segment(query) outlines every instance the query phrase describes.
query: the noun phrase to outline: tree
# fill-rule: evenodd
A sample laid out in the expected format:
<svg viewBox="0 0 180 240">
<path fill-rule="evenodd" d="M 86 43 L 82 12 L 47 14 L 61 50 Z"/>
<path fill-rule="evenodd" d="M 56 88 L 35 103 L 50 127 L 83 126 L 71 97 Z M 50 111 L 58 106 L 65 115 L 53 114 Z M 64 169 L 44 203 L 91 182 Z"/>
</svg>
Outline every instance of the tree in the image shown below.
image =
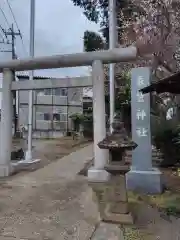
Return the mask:
<svg viewBox="0 0 180 240">
<path fill-rule="evenodd" d="M 84 49 L 86 52 L 100 50 L 100 49 L 104 49 L 106 46 L 106 44 L 104 40 L 101 36 L 101 35 L 91 31 L 85 31 L 84 34 L 84 39 L 83 37 L 84 43 Z"/>
<path fill-rule="evenodd" d="M 100 30 L 107 43 L 109 42 L 109 33 L 108 10 L 108 6 L 109 0 L 72 0 L 75 6 L 78 6 L 84 10 L 84 14 L 87 18 L 89 20 L 96 23 L 100 23 Z M 133 10 L 132 7 L 133 6 L 129 7 L 131 3 L 131 0 L 117 0 L 116 3 L 116 7 L 118 11 L 117 14 L 118 12 L 117 26 L 120 27 L 123 25 L 122 17 L 121 16 L 123 15 L 129 17 L 131 16 Z"/>
<path fill-rule="evenodd" d="M 137 48 L 140 55 L 149 54 L 148 59 L 141 59 L 136 61 L 136 63 L 126 63 L 116 64 L 115 67 L 116 80 L 117 84 L 121 83 L 123 78 L 122 72 L 128 72 L 132 67 L 145 66 L 152 66 L 156 75 L 159 66 L 163 66 L 170 74 L 178 70 L 180 57 L 179 46 L 179 38 L 180 30 L 179 26 L 180 14 L 180 3 L 176 0 L 155 0 L 129 0 L 127 1 L 117 0 L 117 25 L 120 30 L 118 41 L 123 46 L 135 45 Z M 74 4 L 84 9 L 85 16 L 91 21 L 100 23 L 102 35 L 96 34 L 97 33 L 86 35 L 86 41 L 84 41 L 86 51 L 96 50 L 103 46 L 107 47 L 109 42 L 108 29 L 108 0 L 72 0 Z M 165 116 L 163 97 L 159 96 L 153 94 L 151 98 L 151 104 L 153 108 L 152 112 L 156 115 L 160 114 L 161 116 Z M 105 74 L 108 79 L 108 66 L 105 66 Z M 104 44 L 101 43 L 105 40 Z"/>
<path fill-rule="evenodd" d="M 156 67 L 161 64 L 171 72 L 175 72 L 177 69 L 177 64 L 176 51 L 179 50 L 179 38 L 180 28 L 179 24 L 180 10 L 179 10 L 180 3 L 176 0 L 171 1 L 159 0 L 154 1 L 150 0 L 133 0 L 140 4 L 142 9 L 141 14 L 135 14 L 134 19 L 130 19 L 127 23 L 124 22 L 127 29 L 126 34 L 128 39 L 131 39 L 131 43 L 134 43 L 137 47 L 140 55 L 148 54 L 152 55 Z"/>
<path fill-rule="evenodd" d="M 155 69 L 157 66 L 162 65 L 171 72 L 176 72 L 179 66 L 180 55 L 179 48 L 177 50 L 180 30 L 179 24 L 180 16 L 180 2 L 176 0 L 117 0 L 117 26 L 120 30 L 119 33 L 119 41 L 123 39 L 122 45 L 129 45 L 134 44 L 137 46 L 138 50 L 141 55 L 148 53 L 152 56 L 153 61 L 151 63 Z M 75 5 L 83 8 L 85 16 L 91 21 L 98 23 L 100 23 L 101 31 L 106 40 L 107 45 L 109 41 L 108 30 L 108 0 L 71 0 Z"/>
<path fill-rule="evenodd" d="M 157 75 L 158 67 L 161 66 L 166 69 L 166 76 L 172 74 L 180 70 L 180 49 L 179 45 L 180 35 L 180 24 L 179 26 L 180 18 L 180 2 L 177 0 L 168 1 L 162 0 L 153 1 L 147 0 L 141 0 L 141 6 L 147 11 L 143 18 L 139 15 L 136 16 L 136 19 L 131 19 L 131 21 L 126 24 L 128 31 L 126 31 L 127 35 L 127 38 L 131 39 L 132 41 L 137 47 L 140 55 L 143 55 L 149 53 L 151 56 L 151 65 L 153 66 L 155 74 Z M 177 106 L 180 106 L 180 100 L 179 96 L 169 96 L 175 102 L 170 104 L 176 105 L 176 115 L 177 119 L 180 119 L 180 108 Z"/>
</svg>

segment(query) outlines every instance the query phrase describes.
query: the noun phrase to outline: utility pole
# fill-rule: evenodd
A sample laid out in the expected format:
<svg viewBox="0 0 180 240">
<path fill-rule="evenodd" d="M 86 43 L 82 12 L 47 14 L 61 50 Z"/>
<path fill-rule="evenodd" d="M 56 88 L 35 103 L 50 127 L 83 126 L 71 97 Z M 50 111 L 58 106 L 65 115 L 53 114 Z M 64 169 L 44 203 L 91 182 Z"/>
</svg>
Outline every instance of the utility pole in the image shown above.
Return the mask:
<svg viewBox="0 0 180 240">
<path fill-rule="evenodd" d="M 28 149 L 26 153 L 26 156 L 25 161 L 27 162 L 31 162 L 32 164 L 32 141 L 33 123 L 33 90 L 30 90 L 29 93 L 29 109 L 28 124 Z M 33 58 L 34 56 L 34 48 L 35 30 L 35 0 L 31 0 L 30 11 L 30 57 Z M 34 77 L 34 71 L 32 70 L 33 71 L 29 71 L 29 80 L 32 81 L 33 81 Z"/>
<path fill-rule="evenodd" d="M 21 38 L 21 34 L 20 31 L 15 32 L 14 29 L 13 23 L 11 27 L 11 29 L 10 27 L 8 31 L 5 30 L 3 31 L 6 37 L 9 36 L 11 37 L 11 42 L 6 42 L 9 44 L 11 44 L 12 48 L 11 50 L 3 51 L 4 52 L 12 52 L 12 59 L 17 59 L 17 56 L 15 50 L 15 42 L 16 36 L 20 36 Z M 18 118 L 16 110 L 16 91 L 14 91 L 13 94 L 14 103 L 13 104 L 13 108 L 14 124 L 14 135 L 15 137 L 18 129 Z M 15 81 L 15 71 L 13 71 L 13 81 Z"/>
<path fill-rule="evenodd" d="M 117 31 L 116 26 L 117 28 L 116 9 L 116 0 L 109 0 L 109 49 L 112 49 L 116 47 L 117 41 Z M 112 134 L 113 129 L 112 126 L 113 120 L 114 122 L 115 104 L 115 64 L 110 64 L 109 73 L 110 94 L 110 131 Z"/>
</svg>

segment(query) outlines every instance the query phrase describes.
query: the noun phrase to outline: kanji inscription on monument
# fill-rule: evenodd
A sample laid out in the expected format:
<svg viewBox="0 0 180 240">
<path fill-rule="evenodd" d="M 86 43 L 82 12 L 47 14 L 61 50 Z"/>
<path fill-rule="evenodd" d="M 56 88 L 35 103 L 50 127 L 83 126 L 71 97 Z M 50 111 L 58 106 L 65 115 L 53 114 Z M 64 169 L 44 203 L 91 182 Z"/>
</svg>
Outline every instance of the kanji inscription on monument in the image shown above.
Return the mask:
<svg viewBox="0 0 180 240">
<path fill-rule="evenodd" d="M 137 143 L 138 147 L 133 151 L 132 158 L 132 169 L 137 170 L 148 170 L 152 168 L 151 159 L 152 155 L 150 127 L 150 95 L 148 94 L 143 95 L 139 90 L 149 85 L 150 83 L 151 73 L 151 69 L 147 67 L 142 67 L 138 68 L 133 68 L 131 74 L 131 95 L 132 129 L 132 140 Z"/>
</svg>

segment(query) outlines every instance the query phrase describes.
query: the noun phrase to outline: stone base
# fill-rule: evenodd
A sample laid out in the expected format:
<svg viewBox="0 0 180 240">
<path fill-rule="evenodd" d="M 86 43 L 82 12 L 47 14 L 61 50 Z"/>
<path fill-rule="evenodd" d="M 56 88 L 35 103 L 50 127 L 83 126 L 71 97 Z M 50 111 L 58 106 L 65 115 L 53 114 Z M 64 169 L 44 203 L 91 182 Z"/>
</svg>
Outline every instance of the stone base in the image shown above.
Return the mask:
<svg viewBox="0 0 180 240">
<path fill-rule="evenodd" d="M 88 181 L 91 182 L 105 182 L 109 180 L 110 178 L 110 174 L 106 171 L 102 169 L 103 170 L 92 168 L 91 167 L 88 171 Z"/>
<path fill-rule="evenodd" d="M 33 165 L 35 165 L 40 162 L 40 159 L 33 159 L 30 161 L 23 160 L 19 161 L 13 161 L 15 162 L 11 161 L 12 162 L 8 165 L 0 165 L 0 178 L 3 177 L 7 177 L 11 175 L 16 172 L 26 169 L 29 169 L 27 168 Z"/>
<path fill-rule="evenodd" d="M 19 161 L 16 163 L 21 164 L 27 164 L 25 165 L 38 163 L 42 160 L 38 159 L 34 159 L 26 160 L 27 159 Z"/>
<path fill-rule="evenodd" d="M 115 240 L 115 239 L 117 240 L 122 239 L 120 240 L 124 239 L 123 235 L 123 230 L 120 226 L 116 224 L 112 224 L 103 222 L 100 222 L 99 227 L 98 225 L 94 233 L 90 239 L 93 240 L 100 240 L 104 239 L 104 240 L 108 239 Z"/>
<path fill-rule="evenodd" d="M 42 160 L 38 159 L 33 159 L 29 161 L 23 160 L 17 162 L 13 162 L 12 164 L 12 168 L 11 172 L 14 173 L 24 170 L 29 170 L 27 169 L 33 166 L 34 168 L 36 165 L 37 164 Z"/>
<path fill-rule="evenodd" d="M 146 193 L 150 194 L 154 194 L 161 193 L 163 189 L 162 176 L 162 174 L 158 169 L 154 168 L 153 167 L 152 171 L 142 171 L 130 170 L 126 175 L 126 181 L 127 189 L 129 190 Z"/>
<path fill-rule="evenodd" d="M 110 205 L 110 212 L 117 214 L 125 214 L 129 213 L 129 211 L 128 202 L 115 202 L 113 203 L 109 203 Z"/>
<path fill-rule="evenodd" d="M 134 221 L 133 222 L 133 218 L 131 214 L 132 213 L 125 213 L 127 214 L 119 213 L 112 213 L 110 210 L 110 204 L 107 204 L 107 206 L 102 217 L 101 216 L 102 221 L 106 222 L 110 222 L 118 224 L 128 224 L 132 225 Z"/>
<path fill-rule="evenodd" d="M 10 165 L 9 166 L 7 165 L 0 165 L 0 177 L 6 177 L 10 175 L 11 175 L 12 169 Z"/>
<path fill-rule="evenodd" d="M 107 182 L 89 182 L 89 184 L 92 188 L 94 197 L 93 196 L 94 201 L 98 204 L 98 208 L 100 215 L 101 220 L 105 222 L 109 222 L 123 224 L 133 224 L 133 219 L 131 213 L 129 212 L 127 198 L 126 192 L 124 195 L 124 175 L 121 182 L 120 180 L 118 185 L 116 185 L 118 181 L 112 181 L 117 179 L 118 178 L 114 179 L 111 178 L 111 180 Z M 120 191 L 122 194 L 119 195 Z"/>
</svg>

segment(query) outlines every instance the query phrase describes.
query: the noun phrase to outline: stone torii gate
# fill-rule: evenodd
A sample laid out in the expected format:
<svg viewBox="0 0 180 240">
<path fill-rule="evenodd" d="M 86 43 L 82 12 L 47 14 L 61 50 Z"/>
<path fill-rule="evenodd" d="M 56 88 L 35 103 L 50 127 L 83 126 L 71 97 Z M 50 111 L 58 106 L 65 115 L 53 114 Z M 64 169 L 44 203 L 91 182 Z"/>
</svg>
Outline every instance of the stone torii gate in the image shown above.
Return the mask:
<svg viewBox="0 0 180 240">
<path fill-rule="evenodd" d="M 137 48 L 133 46 L 126 48 L 119 48 L 111 50 L 72 54 L 43 57 L 37 57 L 32 59 L 18 60 L 13 60 L 6 62 L 0 64 L 0 72 L 3 73 L 2 88 L 1 126 L 0 139 L 0 177 L 8 176 L 11 172 L 12 169 L 11 164 L 12 130 L 12 90 L 29 90 L 50 88 L 69 87 L 85 87 L 93 84 L 93 110 L 94 132 L 94 167 L 88 171 L 88 176 L 90 180 L 94 180 L 103 181 L 108 179 L 108 173 L 103 169 L 108 159 L 108 152 L 107 152 L 98 148 L 97 143 L 103 139 L 106 135 L 105 110 L 104 87 L 104 77 L 103 64 L 133 61 L 137 58 Z M 12 71 L 22 71 L 43 69 L 60 68 L 69 67 L 88 66 L 92 65 L 92 79 L 87 78 L 87 82 L 79 80 L 73 81 L 61 81 L 50 79 L 46 80 L 15 82 L 13 80 L 13 76 Z"/>
</svg>

